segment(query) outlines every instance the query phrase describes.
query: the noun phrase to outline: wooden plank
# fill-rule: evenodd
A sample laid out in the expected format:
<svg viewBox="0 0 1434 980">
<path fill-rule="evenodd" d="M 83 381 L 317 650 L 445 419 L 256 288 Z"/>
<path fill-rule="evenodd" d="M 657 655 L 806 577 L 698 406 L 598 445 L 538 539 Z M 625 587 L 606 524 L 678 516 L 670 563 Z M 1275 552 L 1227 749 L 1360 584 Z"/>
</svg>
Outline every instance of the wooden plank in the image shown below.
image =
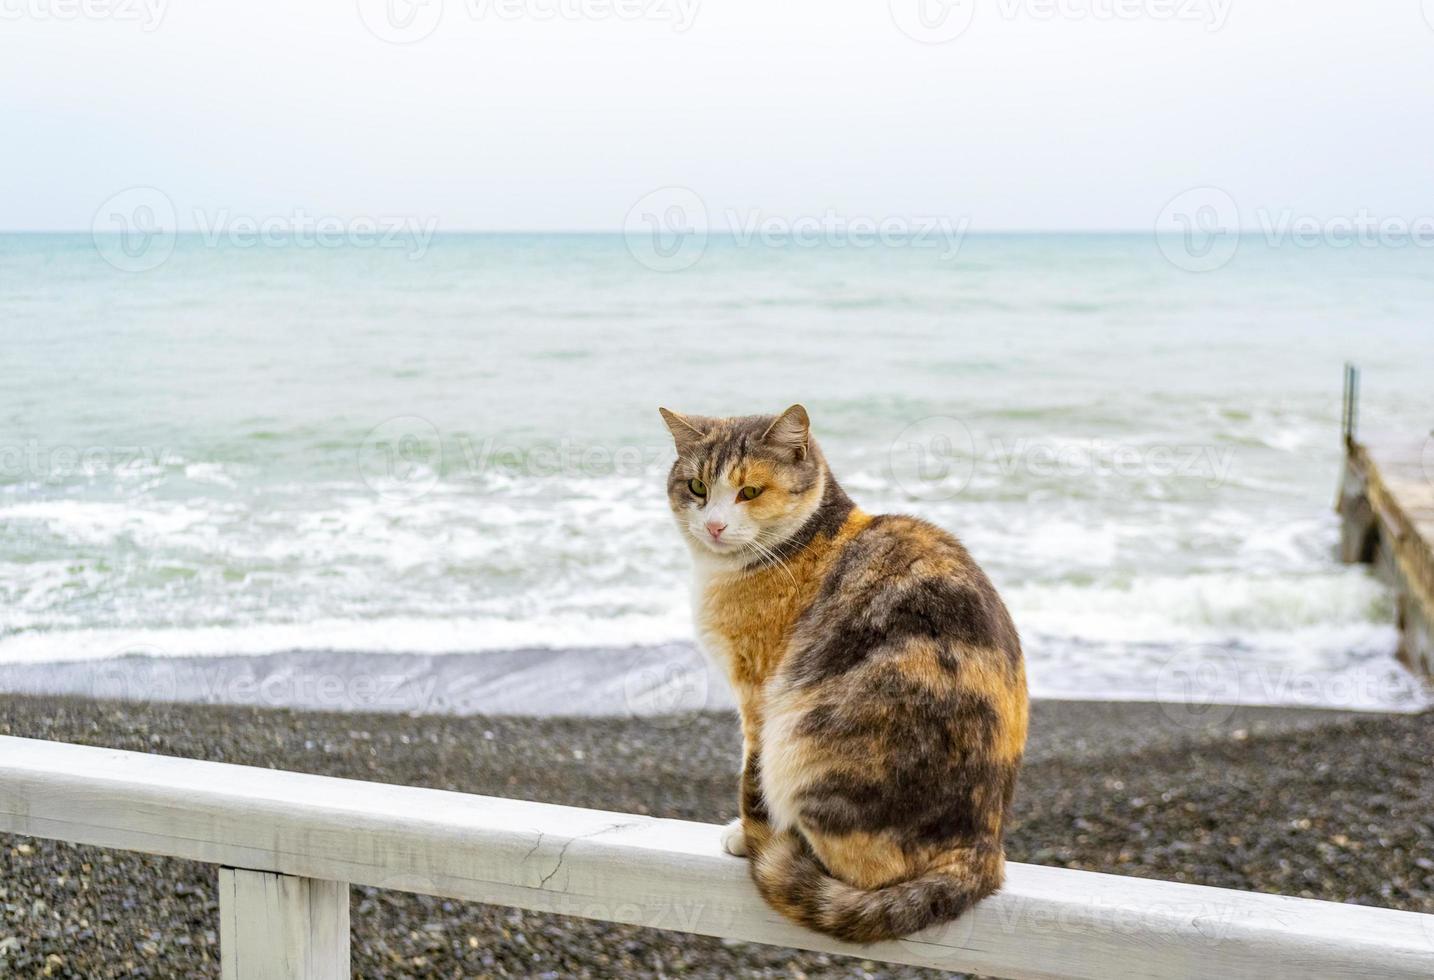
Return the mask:
<svg viewBox="0 0 1434 980">
<path fill-rule="evenodd" d="M 0 736 L 0 831 L 174 856 L 289 875 L 355 883 L 950 970 L 1016 978 L 1183 978 L 1193 976 L 1394 980 L 1434 976 L 1434 916 L 1019 864 L 1010 865 L 1007 887 L 962 919 L 898 941 L 862 947 L 840 943 L 788 923 L 764 904 L 748 880 L 744 861 L 721 852 L 717 826 Z"/>
<path fill-rule="evenodd" d="M 1394 579 L 1400 614 L 1401 638 L 1398 658 L 1417 673 L 1434 678 L 1434 518 L 1434 436 L 1427 445 L 1409 441 L 1385 440 L 1368 444 L 1352 443 L 1349 448 L 1346 476 L 1338 508 L 1343 518 L 1341 553 L 1345 560 L 1367 560 L 1366 549 L 1362 548 L 1372 522 L 1381 543 L 1382 569 Z"/>
<path fill-rule="evenodd" d="M 346 980 L 350 975 L 349 913 L 348 884 L 260 871 L 222 867 L 218 871 L 221 970 L 222 980 Z"/>
</svg>

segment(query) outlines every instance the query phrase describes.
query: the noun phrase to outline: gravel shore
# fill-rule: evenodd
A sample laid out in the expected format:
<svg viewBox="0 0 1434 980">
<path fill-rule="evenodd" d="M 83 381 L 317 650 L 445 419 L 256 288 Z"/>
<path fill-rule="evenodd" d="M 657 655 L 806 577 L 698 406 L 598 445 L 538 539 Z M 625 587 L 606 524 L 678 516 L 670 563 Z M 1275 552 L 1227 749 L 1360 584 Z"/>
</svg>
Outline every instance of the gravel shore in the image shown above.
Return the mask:
<svg viewBox="0 0 1434 980">
<path fill-rule="evenodd" d="M 1148 703 L 1036 702 L 1031 744 L 1007 848 L 1012 860 L 1423 911 L 1434 913 L 1434 715 L 1375 716 L 1288 709 L 1214 709 L 1193 718 Z M 736 717 L 717 713 L 650 719 L 417 717 L 388 714 L 333 714 L 0 695 L 0 733 L 718 823 L 735 816 Z M 937 974 L 836 957 L 354 887 L 352 897 L 356 977 L 648 977 L 671 976 L 913 977 Z M 214 872 L 211 866 L 0 835 L 0 976 L 159 977 L 218 976 Z"/>
</svg>

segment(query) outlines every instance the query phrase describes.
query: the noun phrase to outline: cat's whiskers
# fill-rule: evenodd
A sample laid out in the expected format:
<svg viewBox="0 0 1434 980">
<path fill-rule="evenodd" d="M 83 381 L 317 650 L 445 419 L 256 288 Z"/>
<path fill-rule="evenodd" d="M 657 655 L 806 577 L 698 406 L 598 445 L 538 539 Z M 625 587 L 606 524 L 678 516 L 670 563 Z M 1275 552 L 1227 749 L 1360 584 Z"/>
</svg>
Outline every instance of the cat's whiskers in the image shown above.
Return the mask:
<svg viewBox="0 0 1434 980">
<path fill-rule="evenodd" d="M 759 538 L 754 538 L 748 545 L 759 553 L 759 557 L 767 560 L 760 562 L 765 567 L 775 567 L 780 569 L 788 578 L 795 587 L 797 583 L 796 578 L 786 562 L 772 549 L 762 544 Z"/>
</svg>

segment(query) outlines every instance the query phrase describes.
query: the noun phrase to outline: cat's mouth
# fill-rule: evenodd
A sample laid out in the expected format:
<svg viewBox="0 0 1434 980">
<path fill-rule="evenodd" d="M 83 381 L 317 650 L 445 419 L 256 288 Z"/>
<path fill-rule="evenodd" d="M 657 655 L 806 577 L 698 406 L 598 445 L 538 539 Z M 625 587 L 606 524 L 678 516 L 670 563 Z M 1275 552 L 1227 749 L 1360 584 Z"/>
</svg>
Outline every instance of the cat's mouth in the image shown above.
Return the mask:
<svg viewBox="0 0 1434 980">
<path fill-rule="evenodd" d="M 751 544 L 749 540 L 734 538 L 712 538 L 705 530 L 701 533 L 693 532 L 692 536 L 711 553 L 728 556 L 737 554 L 749 549 Z"/>
</svg>

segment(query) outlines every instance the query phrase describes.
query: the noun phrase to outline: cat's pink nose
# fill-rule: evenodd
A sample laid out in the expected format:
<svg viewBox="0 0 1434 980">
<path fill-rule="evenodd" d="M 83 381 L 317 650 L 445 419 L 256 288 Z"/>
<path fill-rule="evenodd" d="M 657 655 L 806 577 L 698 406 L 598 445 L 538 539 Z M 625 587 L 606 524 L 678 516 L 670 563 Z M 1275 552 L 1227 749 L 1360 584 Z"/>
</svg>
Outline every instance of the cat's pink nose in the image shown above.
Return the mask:
<svg viewBox="0 0 1434 980">
<path fill-rule="evenodd" d="M 714 540 L 719 540 L 722 533 L 725 529 L 727 525 L 715 520 L 711 520 L 706 523 L 705 527 Z"/>
</svg>

